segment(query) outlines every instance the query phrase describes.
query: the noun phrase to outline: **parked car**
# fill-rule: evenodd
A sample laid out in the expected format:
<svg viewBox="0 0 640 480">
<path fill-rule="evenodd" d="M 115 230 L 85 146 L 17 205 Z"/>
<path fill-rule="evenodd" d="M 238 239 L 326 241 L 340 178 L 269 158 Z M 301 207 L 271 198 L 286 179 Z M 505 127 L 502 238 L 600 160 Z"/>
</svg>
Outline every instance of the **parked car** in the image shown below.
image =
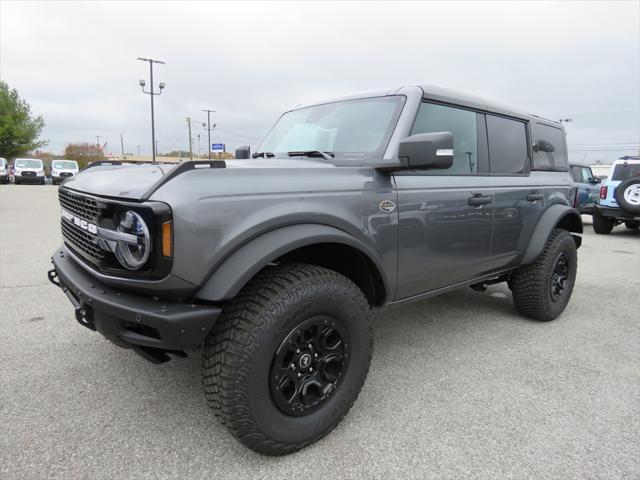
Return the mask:
<svg viewBox="0 0 640 480">
<path fill-rule="evenodd" d="M 593 214 L 593 230 L 599 234 L 609 234 L 615 226 L 624 223 L 627 228 L 637 230 L 640 226 L 640 157 L 629 157 L 615 161 L 611 168 L 609 179 L 600 188 L 600 195 Z"/>
<path fill-rule="evenodd" d="M 39 183 L 43 185 L 45 184 L 45 179 L 44 166 L 42 160 L 31 158 L 16 158 L 14 161 L 14 180 L 15 184 L 28 183 Z"/>
<path fill-rule="evenodd" d="M 6 159 L 1 157 L 0 158 L 0 183 L 4 184 L 8 184 L 10 180 L 9 171 L 9 165 Z"/>
<path fill-rule="evenodd" d="M 79 170 L 78 163 L 73 160 L 69 160 L 64 159 L 60 160 L 53 160 L 51 163 L 51 178 L 54 185 L 60 183 L 67 178 L 78 174 Z"/>
<path fill-rule="evenodd" d="M 458 288 L 508 282 L 518 313 L 539 321 L 552 321 L 566 309 L 574 286 L 582 228 L 580 213 L 573 207 L 576 191 L 569 173 L 564 129 L 560 123 L 438 88 L 410 86 L 296 108 L 283 114 L 250 160 L 248 148 L 238 148 L 235 161 L 189 161 L 176 165 L 95 165 L 66 180 L 59 190 L 63 245 L 53 253 L 49 280 L 63 289 L 80 324 L 157 364 L 201 346 L 203 383 L 207 401 L 235 437 L 253 450 L 270 455 L 286 455 L 319 440 L 336 426 L 355 402 L 368 372 L 372 351 L 371 310 L 416 301 Z"/>
<path fill-rule="evenodd" d="M 601 183 L 600 179 L 595 177 L 589 166 L 571 163 L 570 166 L 570 172 L 577 188 L 575 206 L 581 214 L 593 214 L 594 206 L 598 200 L 600 190 L 599 185 Z"/>
</svg>

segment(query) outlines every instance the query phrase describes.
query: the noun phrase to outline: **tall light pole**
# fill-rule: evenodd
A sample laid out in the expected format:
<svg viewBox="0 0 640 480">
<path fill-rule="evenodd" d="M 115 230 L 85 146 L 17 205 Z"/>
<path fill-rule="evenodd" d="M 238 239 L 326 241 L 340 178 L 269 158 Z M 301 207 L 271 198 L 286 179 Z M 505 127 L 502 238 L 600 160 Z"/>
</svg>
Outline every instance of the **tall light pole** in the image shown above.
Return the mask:
<svg viewBox="0 0 640 480">
<path fill-rule="evenodd" d="M 192 143 L 191 124 L 191 119 L 190 117 L 186 117 L 186 120 L 188 124 L 189 145 L 190 159 L 191 160 L 193 160 L 193 150 Z"/>
<path fill-rule="evenodd" d="M 150 70 L 150 91 L 145 91 L 144 87 L 146 83 L 144 79 L 138 80 L 143 92 L 144 93 L 150 95 L 151 99 L 151 114 L 152 136 L 152 162 L 156 163 L 156 146 L 155 135 L 154 112 L 154 96 L 161 94 L 165 86 L 163 82 L 159 82 L 159 92 L 154 92 L 153 67 L 153 63 L 165 64 L 165 62 L 157 60 L 138 57 L 136 60 L 148 62 Z"/>
<path fill-rule="evenodd" d="M 210 126 L 210 114 L 212 113 L 216 113 L 215 111 L 206 109 L 204 109 L 200 111 L 207 112 L 207 121 L 206 128 L 208 132 L 208 159 L 211 160 L 211 132 L 212 130 Z M 203 124 L 202 123 L 203 127 L 205 126 L 204 122 Z M 216 125 L 214 123 L 214 130 Z"/>
<path fill-rule="evenodd" d="M 123 161 L 125 158 L 124 149 L 123 136 L 124 132 L 123 131 L 120 135 L 121 145 L 121 154 Z"/>
</svg>

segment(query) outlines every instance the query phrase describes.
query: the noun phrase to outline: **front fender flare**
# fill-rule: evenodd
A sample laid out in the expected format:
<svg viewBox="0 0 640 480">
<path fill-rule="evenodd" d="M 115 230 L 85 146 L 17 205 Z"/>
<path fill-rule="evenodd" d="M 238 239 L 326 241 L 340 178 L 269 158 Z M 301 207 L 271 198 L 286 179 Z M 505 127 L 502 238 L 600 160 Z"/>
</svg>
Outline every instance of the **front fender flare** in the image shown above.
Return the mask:
<svg viewBox="0 0 640 480">
<path fill-rule="evenodd" d="M 358 250 L 374 263 L 384 284 L 385 291 L 389 292 L 389 285 L 381 262 L 376 252 L 359 240 L 345 232 L 334 227 L 320 224 L 298 224 L 279 228 L 260 235 L 238 249 L 224 260 L 195 294 L 196 299 L 215 302 L 229 300 L 235 297 L 246 283 L 256 274 L 266 266 L 285 254 L 302 247 L 315 244 L 326 243 L 336 243 L 350 246 Z"/>
<path fill-rule="evenodd" d="M 541 254 L 548 239 L 554 229 L 558 227 L 562 228 L 571 232 L 578 248 L 580 246 L 582 238 L 578 235 L 583 233 L 582 221 L 579 212 L 574 208 L 560 204 L 556 204 L 549 207 L 542 215 L 530 239 L 526 250 L 520 264 L 529 264 L 535 261 L 537 257 Z"/>
</svg>

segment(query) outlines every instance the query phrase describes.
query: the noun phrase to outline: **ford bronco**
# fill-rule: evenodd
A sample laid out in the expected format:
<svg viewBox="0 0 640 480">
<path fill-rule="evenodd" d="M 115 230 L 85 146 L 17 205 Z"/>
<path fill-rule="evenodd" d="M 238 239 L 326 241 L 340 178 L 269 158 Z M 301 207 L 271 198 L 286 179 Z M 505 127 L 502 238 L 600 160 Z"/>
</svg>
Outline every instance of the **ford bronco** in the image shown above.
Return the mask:
<svg viewBox="0 0 640 480">
<path fill-rule="evenodd" d="M 599 234 L 609 234 L 615 226 L 624 223 L 627 228 L 633 230 L 638 230 L 640 226 L 640 156 L 629 156 L 615 161 L 611 168 L 611 172 L 608 181 L 600 187 L 600 195 L 593 212 L 593 230 Z"/>
<path fill-rule="evenodd" d="M 201 348 L 204 395 L 217 416 L 243 444 L 263 454 L 280 455 L 299 450 L 329 433 L 351 408 L 365 381 L 372 353 L 371 317 L 376 308 L 416 301 L 468 285 L 481 290 L 487 285 L 507 281 L 518 313 L 538 321 L 552 321 L 564 311 L 574 287 L 582 226 L 568 165 L 563 125 L 469 96 L 427 86 L 409 86 L 296 108 L 283 114 L 250 159 L 248 147 L 237 149 L 235 161 L 189 161 L 176 165 L 95 164 L 65 181 L 59 191 L 63 245 L 54 252 L 48 278 L 62 289 L 74 307 L 78 323 L 156 363 Z"/>
</svg>

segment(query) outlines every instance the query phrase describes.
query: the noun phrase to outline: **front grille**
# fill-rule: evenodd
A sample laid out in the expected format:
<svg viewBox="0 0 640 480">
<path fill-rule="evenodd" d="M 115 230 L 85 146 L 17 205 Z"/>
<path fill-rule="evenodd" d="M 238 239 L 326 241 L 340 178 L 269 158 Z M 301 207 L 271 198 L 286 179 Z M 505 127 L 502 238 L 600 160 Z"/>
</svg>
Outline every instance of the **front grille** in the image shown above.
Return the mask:
<svg viewBox="0 0 640 480">
<path fill-rule="evenodd" d="M 77 250 L 83 253 L 91 260 L 99 264 L 104 258 L 104 251 L 99 248 L 96 237 L 65 220 L 61 219 L 62 236 Z"/>
<path fill-rule="evenodd" d="M 62 208 L 74 214 L 87 220 L 94 221 L 99 214 L 99 210 L 96 199 L 72 193 L 65 189 L 59 189 L 58 193 L 59 195 L 59 201 Z"/>
<path fill-rule="evenodd" d="M 71 173 L 67 172 L 64 172 L 60 173 L 60 176 L 63 177 L 68 177 L 74 175 Z"/>
<path fill-rule="evenodd" d="M 36 176 L 36 172 L 28 171 L 23 171 L 22 173 L 21 171 L 21 176 L 24 177 L 34 177 Z"/>
</svg>

